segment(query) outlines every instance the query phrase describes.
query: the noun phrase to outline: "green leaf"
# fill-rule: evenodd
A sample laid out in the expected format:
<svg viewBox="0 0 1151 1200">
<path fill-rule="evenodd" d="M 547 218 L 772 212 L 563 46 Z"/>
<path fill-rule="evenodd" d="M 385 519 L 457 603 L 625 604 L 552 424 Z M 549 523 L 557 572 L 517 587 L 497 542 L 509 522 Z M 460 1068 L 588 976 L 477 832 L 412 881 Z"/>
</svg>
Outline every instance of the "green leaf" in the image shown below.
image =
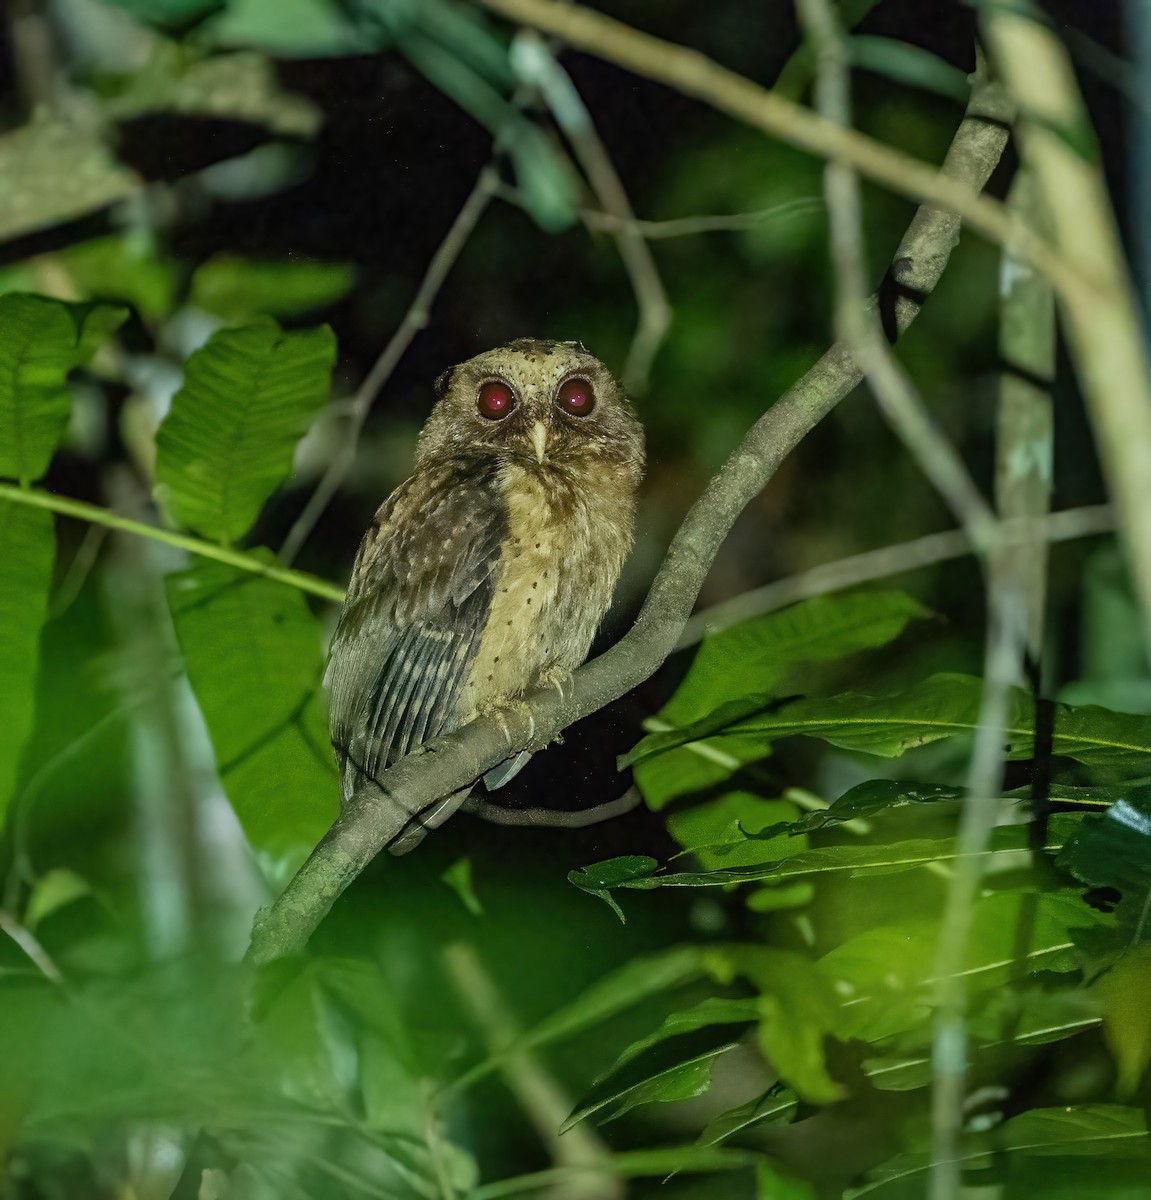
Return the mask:
<svg viewBox="0 0 1151 1200">
<path fill-rule="evenodd" d="M 811 1184 L 779 1173 L 773 1166 L 760 1162 L 756 1169 L 756 1200 L 818 1200 L 817 1193 Z"/>
<path fill-rule="evenodd" d="M 894 641 L 913 619 L 923 619 L 931 614 L 916 601 L 901 591 L 862 591 L 810 599 L 777 612 L 747 621 L 704 639 L 682 684 L 659 716 L 674 725 L 685 725 L 732 701 L 733 684 L 742 692 L 763 698 L 778 697 L 788 689 L 787 681 L 798 664 L 833 661 Z"/>
<path fill-rule="evenodd" d="M 755 1023 L 759 1013 L 757 1000 L 709 997 L 693 1008 L 670 1014 L 656 1031 L 626 1048 L 606 1074 L 582 1097 L 561 1131 L 566 1130 L 591 1114 L 606 1108 L 611 1111 L 600 1121 L 614 1119 L 639 1104 L 686 1099 L 702 1095 L 709 1087 L 711 1066 L 715 1058 L 737 1045 L 737 1039 L 728 1033 L 726 1026 Z"/>
<path fill-rule="evenodd" d="M 224 7 L 228 0 L 106 0 L 112 5 L 125 11 L 142 22 L 164 29 L 178 30 L 195 23 Z"/>
<path fill-rule="evenodd" d="M 294 447 L 315 412 L 326 403 L 336 343 L 328 327 L 286 334 L 270 318 L 242 328 L 219 331 L 188 360 L 185 380 L 157 434 L 156 495 L 180 524 L 219 541 L 231 542 L 248 531 L 266 500 L 291 472 Z"/>
<path fill-rule="evenodd" d="M 903 41 L 882 37 L 857 35 L 848 39 L 848 53 L 853 66 L 881 75 L 901 83 L 950 98 L 965 104 L 970 96 L 970 87 L 965 73 L 927 50 Z"/>
<path fill-rule="evenodd" d="M 745 976 L 759 992 L 757 1003 L 759 1011 L 758 1039 L 761 1048 L 784 1082 L 791 1086 L 800 1097 L 814 1104 L 829 1104 L 844 1097 L 845 1089 L 828 1074 L 824 1050 L 825 1037 L 839 1034 L 840 1024 L 839 1007 L 830 982 L 817 966 L 798 953 L 759 946 L 730 946 L 710 949 L 707 964 L 722 984 L 737 975 Z"/>
<path fill-rule="evenodd" d="M 786 800 L 765 800 L 750 793 L 736 791 L 710 802 L 696 805 L 671 814 L 667 820 L 668 830 L 685 851 L 691 852 L 701 870 L 752 865 L 768 861 L 804 848 L 804 842 L 789 836 L 795 814 L 795 805 Z M 764 832 L 775 829 L 778 836 L 765 838 Z"/>
<path fill-rule="evenodd" d="M 294 316 L 330 305 L 348 293 L 355 281 L 356 269 L 353 263 L 299 260 L 267 261 L 218 255 L 196 270 L 192 278 L 190 303 L 229 321 L 245 321 L 261 316 L 285 317 Z"/>
<path fill-rule="evenodd" d="M 32 295 L 12 294 L 0 296 L 0 474 L 27 483 L 39 479 L 45 472 L 68 425 L 71 403 L 66 380 L 71 370 L 86 361 L 99 343 L 128 316 L 125 310 L 98 305 L 72 305 Z"/>
<path fill-rule="evenodd" d="M 1095 983 L 1093 991 L 1102 1012 L 1104 1033 L 1118 1067 L 1120 1093 L 1128 1097 L 1135 1091 L 1151 1060 L 1151 1007 L 1147 1002 L 1148 981 L 1151 977 L 1151 944 L 1143 943 L 1132 948 Z"/>
<path fill-rule="evenodd" d="M 484 915 L 483 906 L 475 892 L 473 883 L 470 857 L 464 856 L 452 863 L 440 876 L 441 881 L 453 890 L 469 913 L 476 917 Z"/>
<path fill-rule="evenodd" d="M 715 734 L 758 736 L 766 746 L 779 738 L 799 735 L 819 738 L 841 748 L 893 758 L 915 747 L 976 729 L 983 683 L 976 677 L 942 673 L 891 696 L 845 693 L 826 698 L 801 699 L 752 715 L 738 715 L 738 702 L 727 706 L 689 726 L 648 736 L 621 762 L 621 766 L 643 761 L 676 746 Z M 1151 760 L 1151 717 L 1114 712 L 1093 706 L 1077 708 L 1056 704 L 1051 752 L 1089 765 L 1146 768 Z M 1019 688 L 1012 692 L 1009 719 L 1004 734 L 1009 759 L 1026 759 L 1034 756 L 1034 713 L 1031 698 Z"/>
<path fill-rule="evenodd" d="M 829 951 L 818 964 L 840 999 L 842 1036 L 873 1042 L 922 1024 L 927 1019 L 938 979 L 934 976 L 939 926 L 934 914 L 867 930 Z M 1001 892 L 980 898 L 975 908 L 963 972 L 970 992 L 996 987 L 1014 978 L 1021 970 L 1067 972 L 1078 968 L 1073 931 L 1098 925 L 1101 916 L 1075 896 L 1047 894 L 1036 897 L 1017 892 Z M 1026 944 L 1020 944 L 1021 931 L 1026 933 Z"/>
<path fill-rule="evenodd" d="M 54 560 L 54 526 L 51 512 L 0 498 L 0 730 L 0 824 L 14 797 L 21 756 L 33 724 L 41 631 L 47 612 Z"/>
<path fill-rule="evenodd" d="M 881 845 L 846 844 L 807 850 L 784 859 L 752 866 L 715 869 L 707 872 L 682 872 L 661 874 L 654 871 L 629 874 L 615 866 L 615 859 L 570 873 L 569 879 L 581 887 L 578 875 L 596 879 L 612 877 L 612 881 L 599 886 L 648 890 L 659 887 L 722 887 L 751 882 L 774 883 L 817 874 L 840 874 L 851 878 L 892 874 L 915 869 L 934 862 L 948 862 L 956 857 L 954 840 L 950 838 L 927 839 L 923 838 Z M 1000 826 L 993 831 L 988 855 L 1029 852 L 1030 847 L 1028 828 L 1022 825 Z M 1081 814 L 1058 814 L 1050 820 L 1046 848 L 1050 850 L 1060 849 L 1082 818 Z"/>
<path fill-rule="evenodd" d="M 252 846 L 270 855 L 298 860 L 314 846 L 338 813 L 336 774 L 329 746 L 320 687 L 322 663 L 320 631 L 301 593 L 289 587 L 211 561 L 167 577 L 169 603 L 188 674 L 213 742 L 221 781 Z"/>
<path fill-rule="evenodd" d="M 764 757 L 763 748 L 758 739 L 721 737 L 695 741 L 648 759 L 635 767 L 634 778 L 649 808 L 657 812 L 679 797 L 706 791 L 728 779 L 746 763 Z"/>
<path fill-rule="evenodd" d="M 364 53 L 379 48 L 377 39 L 369 39 L 344 14 L 336 0 L 230 0 L 225 11 L 205 24 L 203 33 L 213 44 L 228 47 L 257 47 L 278 58 L 313 58 Z"/>
<path fill-rule="evenodd" d="M 796 830 L 813 831 L 849 821 L 872 816 L 880 812 L 896 808 L 957 801 L 962 798 L 965 790 L 957 786 L 924 784 L 908 781 L 885 779 L 871 779 L 850 789 L 833 802 L 828 808 L 805 814 L 794 823 Z"/>
<path fill-rule="evenodd" d="M 604 861 L 586 868 L 570 871 L 568 877 L 569 881 L 582 890 L 601 899 L 611 907 L 622 923 L 625 919 L 623 912 L 610 894 L 610 888 L 633 885 L 635 881 L 649 878 L 659 866 L 657 860 L 646 856 L 624 856 Z"/>
<path fill-rule="evenodd" d="M 32 932 L 47 917 L 78 900 L 92 895 L 92 888 L 82 876 L 67 868 L 53 868 L 36 881 L 29 896 L 24 915 L 24 923 Z"/>
<path fill-rule="evenodd" d="M 777 1084 L 758 1097 L 711 1119 L 700 1135 L 698 1144 L 706 1146 L 718 1145 L 732 1137 L 759 1125 L 789 1122 L 795 1115 L 798 1105 L 798 1098 L 793 1090 L 781 1084 Z"/>
<path fill-rule="evenodd" d="M 991 1165 L 995 1155 L 1005 1152 L 1022 1156 L 1097 1157 L 1145 1157 L 1150 1150 L 1146 1120 L 1141 1110 L 1117 1105 L 1099 1104 L 1030 1110 L 1008 1121 L 992 1135 L 969 1136 L 958 1163 L 963 1169 L 974 1170 Z M 930 1169 L 931 1154 L 917 1150 L 897 1157 L 871 1173 L 869 1182 L 844 1192 L 845 1200 L 854 1200 L 880 1192 L 890 1186 L 926 1173 Z"/>
</svg>

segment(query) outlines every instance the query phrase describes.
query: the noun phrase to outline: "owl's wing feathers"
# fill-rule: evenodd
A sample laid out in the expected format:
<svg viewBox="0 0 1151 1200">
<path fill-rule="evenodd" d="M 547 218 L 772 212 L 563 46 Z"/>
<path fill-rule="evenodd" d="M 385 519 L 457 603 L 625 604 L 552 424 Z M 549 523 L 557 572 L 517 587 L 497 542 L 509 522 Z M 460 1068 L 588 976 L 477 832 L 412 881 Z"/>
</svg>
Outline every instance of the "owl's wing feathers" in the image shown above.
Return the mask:
<svg viewBox="0 0 1151 1200">
<path fill-rule="evenodd" d="M 444 473 L 438 476 L 417 475 L 399 487 L 377 515 L 357 555 L 347 604 L 333 639 L 328 675 L 333 736 L 340 759 L 345 798 L 361 783 L 424 742 L 458 725 L 456 702 L 486 626 L 507 527 L 506 513 L 490 481 Z"/>
</svg>

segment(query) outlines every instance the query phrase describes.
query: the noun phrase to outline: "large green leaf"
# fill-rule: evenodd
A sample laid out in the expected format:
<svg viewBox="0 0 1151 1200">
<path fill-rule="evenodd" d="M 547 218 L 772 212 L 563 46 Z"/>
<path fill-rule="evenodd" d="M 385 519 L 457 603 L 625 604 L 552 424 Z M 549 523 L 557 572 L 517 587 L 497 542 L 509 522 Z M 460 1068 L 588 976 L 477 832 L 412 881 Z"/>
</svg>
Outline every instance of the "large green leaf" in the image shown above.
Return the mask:
<svg viewBox="0 0 1151 1200">
<path fill-rule="evenodd" d="M 229 321 L 245 321 L 261 316 L 285 317 L 293 316 L 329 305 L 346 294 L 355 282 L 355 264 L 302 259 L 277 261 L 251 259 L 220 255 L 211 259 L 196 270 L 192 278 L 190 303 Z"/>
<path fill-rule="evenodd" d="M 674 725 L 684 725 L 710 713 L 732 699 L 733 688 L 763 698 L 780 696 L 797 664 L 834 661 L 859 652 L 887 644 L 900 635 L 911 620 L 930 615 L 919 603 L 901 591 L 863 591 L 809 599 L 779 612 L 755 618 L 705 638 L 676 694 L 660 714 L 661 718 Z"/>
<path fill-rule="evenodd" d="M 6 500 L 0 500 L 0 730 L 0 823 L 12 799 L 22 750 L 32 727 L 41 630 L 46 614 L 54 559 L 54 531 L 52 513 Z"/>
<path fill-rule="evenodd" d="M 794 1091 L 781 1084 L 777 1084 L 761 1095 L 741 1105 L 726 1111 L 711 1119 L 700 1134 L 699 1143 L 704 1146 L 718 1145 L 758 1125 L 788 1123 L 795 1115 L 798 1105 L 798 1098 Z"/>
<path fill-rule="evenodd" d="M 219 331 L 188 360 L 184 387 L 177 393 L 157 435 L 156 494 L 178 523 L 219 541 L 231 542 L 249 530 L 265 501 L 290 473 L 295 446 L 315 412 L 326 402 L 335 350 L 334 336 L 327 327 L 287 334 L 271 318 L 240 328 Z"/>
<path fill-rule="evenodd" d="M 99 343 L 128 316 L 125 310 L 99 305 L 71 305 L 38 296 L 11 293 L 0 297 L 0 474 L 27 483 L 42 477 L 69 423 L 70 399 L 67 383 L 68 373 L 92 355 Z"/>
<path fill-rule="evenodd" d="M 302 595 L 293 588 L 212 562 L 204 562 L 167 578 L 171 611 L 190 680 L 211 735 L 221 780 L 251 844 L 272 856 L 297 859 L 310 850 L 335 817 L 338 809 L 335 768 L 328 742 L 320 689 L 322 664 L 320 631 Z"/>
<path fill-rule="evenodd" d="M 893 695 L 875 696 L 849 692 L 826 698 L 807 698 L 768 708 L 757 714 L 739 713 L 740 702 L 734 702 L 691 725 L 647 737 L 621 762 L 624 766 L 643 761 L 669 749 L 719 733 L 760 738 L 765 747 L 780 738 L 799 735 L 819 738 L 839 747 L 894 758 L 915 747 L 976 729 L 983 685 L 977 677 L 942 673 Z M 1077 708 L 1055 705 L 1051 753 L 1095 766 L 1148 767 L 1151 763 L 1151 716 L 1114 712 L 1093 706 Z M 1019 689 L 1012 692 L 1011 709 L 1004 735 L 1009 759 L 1025 759 L 1034 756 L 1034 707 L 1030 697 Z"/>
</svg>

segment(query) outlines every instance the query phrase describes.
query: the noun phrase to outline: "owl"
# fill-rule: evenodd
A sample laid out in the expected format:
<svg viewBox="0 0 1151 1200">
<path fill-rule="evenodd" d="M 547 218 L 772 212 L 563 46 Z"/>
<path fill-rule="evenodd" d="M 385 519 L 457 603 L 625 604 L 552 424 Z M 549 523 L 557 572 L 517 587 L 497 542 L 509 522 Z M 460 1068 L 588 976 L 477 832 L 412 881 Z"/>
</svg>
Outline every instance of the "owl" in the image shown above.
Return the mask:
<svg viewBox="0 0 1151 1200">
<path fill-rule="evenodd" d="M 644 468 L 644 434 L 631 406 L 611 373 L 578 343 L 519 339 L 445 372 L 436 382 L 437 400 L 418 438 L 413 473 L 379 508 L 359 547 L 329 659 L 330 727 L 345 801 L 364 783 L 425 742 L 506 706 L 538 684 L 561 683 L 585 658 L 631 545 L 636 493 Z M 470 789 L 454 794 L 411 821 L 391 845 L 392 853 L 405 853 L 460 806 Z M 525 751 L 485 775 L 489 790 L 506 783 L 527 760 Z"/>
</svg>

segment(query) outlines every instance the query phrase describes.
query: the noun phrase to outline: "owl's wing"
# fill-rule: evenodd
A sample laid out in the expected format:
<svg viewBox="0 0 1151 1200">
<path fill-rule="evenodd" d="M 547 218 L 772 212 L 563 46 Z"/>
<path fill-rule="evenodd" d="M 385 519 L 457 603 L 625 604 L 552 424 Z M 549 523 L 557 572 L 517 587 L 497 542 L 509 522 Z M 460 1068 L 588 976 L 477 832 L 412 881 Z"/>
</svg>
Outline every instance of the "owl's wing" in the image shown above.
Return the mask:
<svg viewBox="0 0 1151 1200">
<path fill-rule="evenodd" d="M 344 609 L 332 643 L 328 675 L 332 737 L 340 762 L 345 798 L 360 784 L 423 742 L 456 728 L 456 702 L 488 620 L 508 520 L 493 480 L 446 472 L 418 474 L 399 487 L 379 511 L 358 552 Z"/>
</svg>

